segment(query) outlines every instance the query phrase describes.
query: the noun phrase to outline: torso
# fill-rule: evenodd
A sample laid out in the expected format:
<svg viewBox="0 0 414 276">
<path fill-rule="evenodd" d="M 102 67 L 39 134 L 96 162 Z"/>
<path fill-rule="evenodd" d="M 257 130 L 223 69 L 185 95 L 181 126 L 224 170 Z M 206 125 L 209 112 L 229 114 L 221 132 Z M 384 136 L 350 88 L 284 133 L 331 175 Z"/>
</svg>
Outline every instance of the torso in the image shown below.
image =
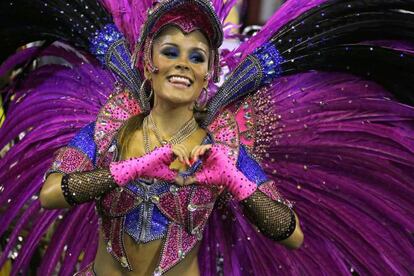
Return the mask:
<svg viewBox="0 0 414 276">
<path fill-rule="evenodd" d="M 161 254 L 162 244 L 162 239 L 155 240 L 145 243 L 137 243 L 127 234 L 123 232 L 126 253 L 130 262 L 133 267 L 133 271 L 129 271 L 121 266 L 118 261 L 113 258 L 107 251 L 105 240 L 101 230 L 100 232 L 99 245 L 95 261 L 94 269 L 98 276 L 111 275 L 111 276 L 124 275 L 132 275 L 136 276 L 145 275 L 152 275 L 156 267 Z M 197 259 L 198 245 L 196 245 L 184 259 L 164 275 L 174 275 L 187 276 L 199 275 L 199 271 Z M 120 153 L 121 160 L 144 155 L 145 151 L 143 143 L 141 127 L 133 133 L 127 145 L 126 150 Z M 200 145 L 207 133 L 200 128 L 185 141 L 183 143 L 190 152 L 195 146 Z M 176 160 L 171 164 L 171 168 L 184 170 L 185 166 Z M 150 139 L 151 149 L 159 145 L 154 134 L 150 134 Z"/>
</svg>

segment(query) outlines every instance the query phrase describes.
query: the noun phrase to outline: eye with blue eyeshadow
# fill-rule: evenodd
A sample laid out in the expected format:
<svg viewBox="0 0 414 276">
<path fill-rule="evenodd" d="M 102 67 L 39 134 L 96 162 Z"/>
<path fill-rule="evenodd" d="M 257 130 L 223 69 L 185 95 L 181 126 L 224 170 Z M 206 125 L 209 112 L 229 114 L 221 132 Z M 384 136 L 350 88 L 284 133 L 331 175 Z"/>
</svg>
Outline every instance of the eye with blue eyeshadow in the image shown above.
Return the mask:
<svg viewBox="0 0 414 276">
<path fill-rule="evenodd" d="M 204 54 L 199 51 L 192 51 L 189 56 L 189 60 L 194 63 L 201 63 L 205 62 L 206 59 Z"/>
<path fill-rule="evenodd" d="M 177 58 L 179 55 L 179 49 L 175 47 L 171 46 L 171 47 L 162 48 L 161 53 L 168 58 L 173 59 Z"/>
</svg>

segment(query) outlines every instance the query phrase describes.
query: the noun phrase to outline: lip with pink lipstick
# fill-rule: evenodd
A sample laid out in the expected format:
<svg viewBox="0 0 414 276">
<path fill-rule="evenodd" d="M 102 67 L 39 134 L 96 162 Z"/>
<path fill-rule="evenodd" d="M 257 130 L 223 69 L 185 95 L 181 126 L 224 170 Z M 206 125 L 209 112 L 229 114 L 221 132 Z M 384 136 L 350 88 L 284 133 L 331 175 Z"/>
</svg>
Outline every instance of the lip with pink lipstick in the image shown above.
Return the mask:
<svg viewBox="0 0 414 276">
<path fill-rule="evenodd" d="M 190 78 L 184 76 L 176 75 L 172 75 L 167 77 L 169 83 L 178 88 L 187 88 L 191 86 L 193 82 Z"/>
</svg>

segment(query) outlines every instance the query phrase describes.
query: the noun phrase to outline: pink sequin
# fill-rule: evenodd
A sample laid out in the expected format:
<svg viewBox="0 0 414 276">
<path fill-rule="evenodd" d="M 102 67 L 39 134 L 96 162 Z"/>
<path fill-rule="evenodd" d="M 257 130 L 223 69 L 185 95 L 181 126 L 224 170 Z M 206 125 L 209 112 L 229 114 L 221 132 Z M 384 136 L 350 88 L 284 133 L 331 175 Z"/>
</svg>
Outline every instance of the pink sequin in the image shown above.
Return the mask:
<svg viewBox="0 0 414 276">
<path fill-rule="evenodd" d="M 216 143 L 222 144 L 226 146 L 227 156 L 236 164 L 238 156 L 240 140 L 239 139 L 239 131 L 234 117 L 232 113 L 228 110 L 226 110 L 217 117 L 209 127 L 208 130 L 213 137 Z"/>
<path fill-rule="evenodd" d="M 259 186 L 258 189 L 268 196 L 273 200 L 278 200 L 282 199 L 282 197 L 279 192 L 276 183 L 273 181 L 269 181 Z"/>
<path fill-rule="evenodd" d="M 188 208 L 189 198 L 191 194 L 192 186 L 185 186 L 187 187 L 182 187 L 175 193 L 169 193 L 163 194 L 160 198 L 159 205 L 159 209 L 168 217 L 174 221 L 180 224 L 184 224 L 188 219 Z"/>
<path fill-rule="evenodd" d="M 178 252 L 180 245 L 180 238 L 181 226 L 178 225 L 174 223 L 171 223 L 169 227 L 165 243 L 161 257 L 161 260 L 159 265 L 160 267 L 163 271 L 167 270 L 173 266 L 179 259 Z"/>
<path fill-rule="evenodd" d="M 104 215 L 112 217 L 116 217 L 123 216 L 127 214 L 134 208 L 138 206 L 143 200 L 135 195 L 130 191 L 126 189 L 121 191 L 114 190 L 109 193 L 105 194 L 102 198 L 99 206 L 100 210 Z"/>
<path fill-rule="evenodd" d="M 75 148 L 69 147 L 63 147 L 57 151 L 56 156 L 51 169 L 54 170 L 60 171 L 65 173 L 69 173 L 79 171 L 87 171 L 93 169 L 93 165 L 89 158 L 83 153 L 79 150 Z"/>
<path fill-rule="evenodd" d="M 237 123 L 239 129 L 240 135 L 240 141 L 245 145 L 251 147 L 254 145 L 255 138 L 254 135 L 255 134 L 254 127 L 255 122 L 254 111 L 252 107 L 252 102 L 251 98 L 248 98 L 240 107 L 236 112 L 235 115 L 235 119 Z"/>
<path fill-rule="evenodd" d="M 183 258 L 185 257 L 198 241 L 196 237 L 188 234 L 181 226 L 174 223 L 171 223 L 169 227 L 165 244 L 164 245 L 159 266 L 163 272 L 167 271 L 169 269 L 179 262 Z"/>
<path fill-rule="evenodd" d="M 94 138 L 98 148 L 98 152 L 101 153 L 105 151 L 109 146 L 118 130 L 123 124 L 124 122 L 132 116 L 141 113 L 138 102 L 132 96 L 129 91 L 125 90 L 111 96 L 108 101 L 101 109 L 98 115 L 96 123 L 95 128 Z"/>
</svg>

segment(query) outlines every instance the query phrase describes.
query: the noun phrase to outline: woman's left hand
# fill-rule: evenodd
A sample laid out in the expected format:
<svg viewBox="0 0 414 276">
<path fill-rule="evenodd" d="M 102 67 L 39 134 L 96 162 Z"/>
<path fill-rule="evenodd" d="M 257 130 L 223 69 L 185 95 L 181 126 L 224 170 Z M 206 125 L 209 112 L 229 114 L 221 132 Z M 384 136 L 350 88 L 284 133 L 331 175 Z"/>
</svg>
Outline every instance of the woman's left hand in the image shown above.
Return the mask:
<svg viewBox="0 0 414 276">
<path fill-rule="evenodd" d="M 235 165 L 228 155 L 228 148 L 224 145 L 216 144 L 209 148 L 209 154 L 205 160 L 201 169 L 194 174 L 195 175 L 189 179 L 193 182 L 197 182 L 202 185 L 211 186 L 223 186 L 238 200 L 242 200 L 248 197 L 256 190 L 257 186 L 254 182 L 250 181 Z"/>
<path fill-rule="evenodd" d="M 199 145 L 195 146 L 191 152 L 190 156 L 190 160 L 191 164 L 198 161 L 200 157 L 207 153 L 211 148 L 212 147 L 211 143 L 206 145 Z M 194 184 L 196 181 L 195 177 L 191 176 L 185 178 L 179 175 L 178 175 L 175 180 L 178 185 L 183 186 L 187 185 Z"/>
</svg>

